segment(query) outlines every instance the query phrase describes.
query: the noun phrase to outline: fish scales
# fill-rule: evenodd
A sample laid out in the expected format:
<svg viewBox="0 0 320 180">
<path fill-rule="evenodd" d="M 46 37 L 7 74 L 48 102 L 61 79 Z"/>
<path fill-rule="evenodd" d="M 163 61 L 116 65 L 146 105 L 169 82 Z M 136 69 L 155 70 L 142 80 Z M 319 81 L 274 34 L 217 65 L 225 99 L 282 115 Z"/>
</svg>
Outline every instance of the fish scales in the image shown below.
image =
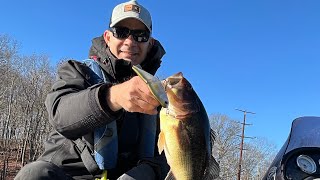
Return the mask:
<svg viewBox="0 0 320 180">
<path fill-rule="evenodd" d="M 198 179 L 203 176 L 203 173 L 205 168 L 207 152 L 206 151 L 206 145 L 204 139 L 204 135 L 198 132 L 199 127 L 195 126 L 196 119 L 192 118 L 181 120 L 175 119 L 171 117 L 166 117 L 167 119 L 163 120 L 163 114 L 161 114 L 161 130 L 165 137 L 165 151 L 168 162 L 174 175 L 178 179 Z M 168 116 L 165 113 L 164 116 Z M 167 127 L 169 128 L 162 128 Z"/>
</svg>

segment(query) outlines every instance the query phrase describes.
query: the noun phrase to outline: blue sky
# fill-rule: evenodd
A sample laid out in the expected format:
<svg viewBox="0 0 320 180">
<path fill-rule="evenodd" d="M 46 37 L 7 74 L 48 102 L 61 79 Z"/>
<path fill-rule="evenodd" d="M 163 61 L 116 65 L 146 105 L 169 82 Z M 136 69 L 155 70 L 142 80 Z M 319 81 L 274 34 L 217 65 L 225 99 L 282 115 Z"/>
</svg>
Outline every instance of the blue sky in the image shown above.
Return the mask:
<svg viewBox="0 0 320 180">
<path fill-rule="evenodd" d="M 202 100 L 209 115 L 215 113 L 225 114 L 235 120 L 242 121 L 244 114 L 234 109 L 238 108 L 257 113 L 253 115 L 248 114 L 247 122 L 254 125 L 246 127 L 246 136 L 265 137 L 276 144 L 280 148 L 288 136 L 292 120 L 301 116 L 320 116 L 320 70 L 320 0 L 245 0 L 241 1 L 231 0 L 207 0 L 178 2 L 170 0 L 153 1 L 141 0 L 139 2 L 149 9 L 153 18 L 153 36 L 161 42 L 165 48 L 167 53 L 158 72 L 159 78 L 164 78 L 180 71 L 187 77 Z M 19 0 L 1 0 L 0 15 L 0 34 L 7 34 L 21 43 L 20 54 L 26 55 L 37 54 L 48 54 L 53 65 L 61 58 L 85 59 L 93 37 L 100 36 L 108 26 L 110 13 L 115 5 L 125 1 L 115 0 L 84 0 L 80 1 L 72 0 L 35 0 L 31 1 Z"/>
</svg>

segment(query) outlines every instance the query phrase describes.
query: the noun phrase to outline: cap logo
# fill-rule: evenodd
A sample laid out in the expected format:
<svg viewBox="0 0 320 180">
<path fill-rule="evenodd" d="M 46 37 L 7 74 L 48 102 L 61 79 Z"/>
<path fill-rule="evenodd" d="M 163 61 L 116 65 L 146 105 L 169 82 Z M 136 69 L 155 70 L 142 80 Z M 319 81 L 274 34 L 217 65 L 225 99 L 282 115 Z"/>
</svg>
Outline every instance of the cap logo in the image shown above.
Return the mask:
<svg viewBox="0 0 320 180">
<path fill-rule="evenodd" d="M 129 5 L 125 5 L 124 8 L 124 12 L 132 11 L 138 13 L 140 13 L 140 7 L 136 5 L 132 4 L 127 4 Z"/>
</svg>

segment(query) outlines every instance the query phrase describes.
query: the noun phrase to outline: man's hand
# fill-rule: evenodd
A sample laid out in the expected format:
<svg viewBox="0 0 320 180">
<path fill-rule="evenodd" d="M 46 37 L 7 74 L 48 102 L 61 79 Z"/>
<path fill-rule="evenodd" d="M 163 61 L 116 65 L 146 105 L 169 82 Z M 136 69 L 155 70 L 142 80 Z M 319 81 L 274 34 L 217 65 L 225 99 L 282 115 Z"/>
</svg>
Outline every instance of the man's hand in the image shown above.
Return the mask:
<svg viewBox="0 0 320 180">
<path fill-rule="evenodd" d="M 115 85 L 111 87 L 110 87 L 107 98 L 107 102 L 111 110 L 116 111 L 121 109 L 122 108 L 129 112 L 137 112 L 154 115 L 152 114 L 157 114 L 157 108 L 160 104 L 154 97 L 152 93 L 150 91 L 147 85 L 140 77 L 136 76 L 125 82 L 121 84 Z"/>
</svg>

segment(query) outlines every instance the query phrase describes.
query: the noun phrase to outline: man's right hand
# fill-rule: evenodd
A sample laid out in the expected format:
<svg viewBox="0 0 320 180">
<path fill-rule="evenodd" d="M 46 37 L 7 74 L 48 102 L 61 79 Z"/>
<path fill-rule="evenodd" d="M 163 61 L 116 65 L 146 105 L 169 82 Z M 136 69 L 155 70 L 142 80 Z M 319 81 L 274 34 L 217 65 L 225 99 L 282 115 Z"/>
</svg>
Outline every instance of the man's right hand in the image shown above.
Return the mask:
<svg viewBox="0 0 320 180">
<path fill-rule="evenodd" d="M 129 112 L 138 112 L 153 115 L 158 113 L 157 108 L 160 104 L 154 97 L 146 83 L 145 83 L 140 77 L 136 76 L 123 83 L 112 86 L 110 88 L 106 99 L 110 109 L 114 111 L 118 111 L 122 108 Z"/>
</svg>

